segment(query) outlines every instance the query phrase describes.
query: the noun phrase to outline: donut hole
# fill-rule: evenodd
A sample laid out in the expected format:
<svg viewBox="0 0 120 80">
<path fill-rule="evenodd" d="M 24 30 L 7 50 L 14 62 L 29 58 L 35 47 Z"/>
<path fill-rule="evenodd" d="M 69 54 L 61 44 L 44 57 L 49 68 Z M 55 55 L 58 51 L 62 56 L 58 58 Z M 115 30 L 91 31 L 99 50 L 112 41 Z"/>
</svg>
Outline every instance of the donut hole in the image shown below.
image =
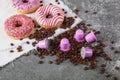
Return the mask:
<svg viewBox="0 0 120 80">
<path fill-rule="evenodd" d="M 54 17 L 50 14 L 46 15 L 46 18 L 50 18 Z"/>
<path fill-rule="evenodd" d="M 22 25 L 23 24 L 19 21 L 15 21 L 15 27 L 21 27 Z"/>
<path fill-rule="evenodd" d="M 27 0 L 23 0 L 23 3 L 27 3 L 29 1 Z"/>
</svg>

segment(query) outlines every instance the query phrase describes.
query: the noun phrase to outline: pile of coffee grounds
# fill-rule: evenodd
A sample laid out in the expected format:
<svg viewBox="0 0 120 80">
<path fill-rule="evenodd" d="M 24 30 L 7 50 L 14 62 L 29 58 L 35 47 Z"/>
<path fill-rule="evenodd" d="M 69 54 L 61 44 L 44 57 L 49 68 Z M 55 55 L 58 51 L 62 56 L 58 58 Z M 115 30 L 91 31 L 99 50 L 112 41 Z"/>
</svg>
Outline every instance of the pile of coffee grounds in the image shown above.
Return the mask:
<svg viewBox="0 0 120 80">
<path fill-rule="evenodd" d="M 37 53 L 35 55 L 39 56 L 39 57 L 48 55 L 53 56 L 51 55 L 56 55 L 57 57 L 55 61 L 56 64 L 59 64 L 65 61 L 66 60 L 71 60 L 69 61 L 75 65 L 79 64 L 83 64 L 87 65 L 87 68 L 85 69 L 91 69 L 95 68 L 95 67 L 97 63 L 97 62 L 96 58 L 98 57 L 102 57 L 106 60 L 111 61 L 112 59 L 106 54 L 105 53 L 103 49 L 104 49 L 105 45 L 103 42 L 98 40 L 96 43 L 98 45 L 93 46 L 93 45 L 86 42 L 79 43 L 76 41 L 75 40 L 73 37 L 75 33 L 75 32 L 77 29 L 81 29 L 85 31 L 85 34 L 89 29 L 90 28 L 86 27 L 85 23 L 81 23 L 83 22 L 80 23 L 74 28 L 69 31 L 66 32 L 59 35 L 60 36 L 55 37 L 55 39 L 53 41 L 53 46 L 52 44 L 53 48 L 52 46 L 53 49 L 50 51 L 44 50 L 46 49 L 41 49 L 37 48 L 36 51 Z M 66 52 L 61 51 L 59 48 L 60 41 L 62 38 L 66 38 L 64 37 L 68 38 L 71 44 L 71 48 L 70 51 Z M 93 49 L 93 51 L 94 55 L 90 58 L 82 59 L 81 54 L 80 56 L 80 51 L 82 47 L 89 47 Z M 101 68 L 101 71 L 104 72 L 103 68 Z M 94 30 L 92 30 L 96 33 L 98 31 Z"/>
</svg>

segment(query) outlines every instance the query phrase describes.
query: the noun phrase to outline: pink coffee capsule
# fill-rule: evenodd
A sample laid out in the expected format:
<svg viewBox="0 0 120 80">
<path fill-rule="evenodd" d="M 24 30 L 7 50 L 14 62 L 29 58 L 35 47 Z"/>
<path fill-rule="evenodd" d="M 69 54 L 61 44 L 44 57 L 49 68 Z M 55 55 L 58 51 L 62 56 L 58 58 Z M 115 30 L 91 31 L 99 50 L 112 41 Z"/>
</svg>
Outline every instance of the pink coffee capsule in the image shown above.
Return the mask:
<svg viewBox="0 0 120 80">
<path fill-rule="evenodd" d="M 90 32 L 90 33 L 85 36 L 86 41 L 89 43 L 97 41 L 97 39 L 93 31 Z"/>
<path fill-rule="evenodd" d="M 81 56 L 83 59 L 87 58 L 92 57 L 93 53 L 93 50 L 89 48 L 82 47 L 81 50 Z"/>
<path fill-rule="evenodd" d="M 37 46 L 42 49 L 48 49 L 48 46 L 49 42 L 48 38 L 45 38 L 45 39 L 38 42 Z"/>
<path fill-rule="evenodd" d="M 60 48 L 60 50 L 63 51 L 69 51 L 70 50 L 70 46 L 71 46 L 68 39 L 67 38 L 63 38 L 60 42 L 60 46 L 59 44 Z"/>
<path fill-rule="evenodd" d="M 80 29 L 79 29 L 75 32 L 74 39 L 78 42 L 82 42 L 86 39 L 84 39 L 85 37 L 84 31 Z"/>
</svg>

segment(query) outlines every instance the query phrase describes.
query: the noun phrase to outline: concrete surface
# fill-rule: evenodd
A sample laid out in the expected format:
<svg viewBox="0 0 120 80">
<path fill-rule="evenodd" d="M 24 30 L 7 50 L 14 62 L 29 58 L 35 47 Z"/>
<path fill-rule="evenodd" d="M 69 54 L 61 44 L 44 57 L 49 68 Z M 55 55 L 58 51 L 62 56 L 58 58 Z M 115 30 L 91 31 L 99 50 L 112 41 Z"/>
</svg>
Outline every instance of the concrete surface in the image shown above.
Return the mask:
<svg viewBox="0 0 120 80">
<path fill-rule="evenodd" d="M 93 25 L 92 27 L 96 29 L 101 31 L 101 34 L 97 37 L 100 39 L 104 41 L 107 46 L 105 49 L 105 50 L 113 60 L 112 62 L 107 62 L 100 58 L 97 60 L 99 61 L 98 68 L 100 63 L 105 63 L 107 64 L 106 71 L 120 78 L 120 71 L 116 71 L 114 68 L 115 64 L 116 65 L 120 66 L 120 54 L 114 54 L 109 48 L 112 46 L 116 47 L 116 49 L 120 49 L 120 9 L 120 0 L 69 0 L 67 1 L 64 2 L 69 5 L 72 9 L 75 6 L 80 9 L 80 11 L 79 16 L 88 23 L 92 24 Z M 80 65 L 82 64 L 75 66 L 73 65 L 68 61 L 65 62 L 60 65 L 50 64 L 48 64 L 48 60 L 53 60 L 53 58 L 49 57 L 47 57 L 44 59 L 45 63 L 43 64 L 38 64 L 39 58 L 33 55 L 28 56 L 30 57 L 22 57 L 18 59 L 12 63 L 8 65 L 3 68 L 0 68 L 0 80 L 114 80 L 111 78 L 107 79 L 104 75 L 99 74 L 99 70 L 98 69 L 85 71 L 83 69 L 85 65 Z M 114 45 L 111 45 L 110 41 L 114 40 L 116 41 Z M 98 13 L 95 15 L 92 14 L 94 10 Z M 89 10 L 89 11 L 86 15 L 84 12 L 85 10 Z"/>
</svg>

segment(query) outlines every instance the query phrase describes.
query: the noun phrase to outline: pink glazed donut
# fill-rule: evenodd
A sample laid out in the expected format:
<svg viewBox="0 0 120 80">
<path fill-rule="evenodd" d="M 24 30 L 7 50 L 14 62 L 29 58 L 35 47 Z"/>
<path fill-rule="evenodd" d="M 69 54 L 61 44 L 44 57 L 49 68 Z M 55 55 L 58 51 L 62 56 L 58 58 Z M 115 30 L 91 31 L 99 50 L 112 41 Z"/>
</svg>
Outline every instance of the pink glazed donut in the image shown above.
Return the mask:
<svg viewBox="0 0 120 80">
<path fill-rule="evenodd" d="M 7 35 L 12 38 L 15 39 L 22 39 L 28 36 L 32 33 L 33 33 L 34 29 L 34 24 L 31 18 L 28 17 L 24 15 L 15 15 L 13 16 L 12 16 L 5 21 L 4 25 L 4 29 Z"/>
<path fill-rule="evenodd" d="M 48 29 L 58 27 L 63 23 L 64 19 L 64 11 L 60 8 L 58 6 L 52 5 L 47 5 L 40 7 L 35 13 L 35 18 L 38 24 L 42 27 Z"/>
<path fill-rule="evenodd" d="M 40 0 L 12 0 L 12 5 L 14 9 L 23 14 L 26 14 L 31 13 L 38 9 L 40 5 Z"/>
</svg>

